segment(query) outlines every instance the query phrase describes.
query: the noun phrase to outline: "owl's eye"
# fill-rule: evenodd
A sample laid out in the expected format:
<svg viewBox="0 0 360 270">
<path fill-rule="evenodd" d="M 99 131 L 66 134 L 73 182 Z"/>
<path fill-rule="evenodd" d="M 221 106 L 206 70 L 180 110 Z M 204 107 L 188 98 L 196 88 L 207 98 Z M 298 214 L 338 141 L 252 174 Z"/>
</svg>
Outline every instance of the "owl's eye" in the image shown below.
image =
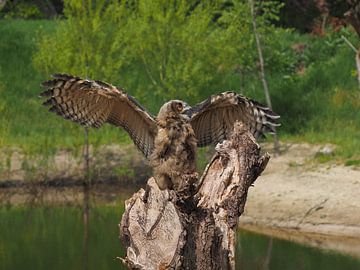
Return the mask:
<svg viewBox="0 0 360 270">
<path fill-rule="evenodd" d="M 181 104 L 180 102 L 176 104 L 176 107 L 179 112 L 180 112 L 184 109 L 183 108 L 182 102 Z"/>
</svg>

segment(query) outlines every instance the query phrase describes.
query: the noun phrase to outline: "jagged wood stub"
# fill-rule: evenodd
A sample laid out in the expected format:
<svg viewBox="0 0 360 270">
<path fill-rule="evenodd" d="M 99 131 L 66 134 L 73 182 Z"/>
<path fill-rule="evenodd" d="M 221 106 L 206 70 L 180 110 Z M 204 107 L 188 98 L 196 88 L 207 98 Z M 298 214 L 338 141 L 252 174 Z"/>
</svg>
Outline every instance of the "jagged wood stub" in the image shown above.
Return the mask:
<svg viewBox="0 0 360 270">
<path fill-rule="evenodd" d="M 235 123 L 232 137 L 216 146 L 216 153 L 206 168 L 196 188 L 197 192 L 189 198 L 168 190 L 163 191 L 159 190 L 153 178 L 149 179 L 146 190 L 142 189 L 126 201 L 126 208 L 120 226 L 120 232 L 123 243 L 127 249 L 127 254 L 123 262 L 132 269 L 235 269 L 235 250 L 236 230 L 239 218 L 244 210 L 248 189 L 265 168 L 270 157 L 267 153 L 261 157 L 260 148 L 253 136 L 241 123 Z"/>
</svg>

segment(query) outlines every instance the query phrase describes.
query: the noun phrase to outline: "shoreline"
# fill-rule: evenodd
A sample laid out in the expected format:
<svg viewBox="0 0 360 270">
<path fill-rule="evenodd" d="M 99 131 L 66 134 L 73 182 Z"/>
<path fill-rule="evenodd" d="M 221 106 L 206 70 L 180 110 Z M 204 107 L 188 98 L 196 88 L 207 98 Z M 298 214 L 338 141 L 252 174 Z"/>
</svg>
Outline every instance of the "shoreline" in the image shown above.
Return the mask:
<svg viewBox="0 0 360 270">
<path fill-rule="evenodd" d="M 285 227 L 273 227 L 265 225 L 261 225 L 250 221 L 245 216 L 240 219 L 240 224 L 239 228 L 243 230 L 272 237 L 279 239 L 290 241 L 315 248 L 321 249 L 325 252 L 339 252 L 337 253 L 348 255 L 356 259 L 360 259 L 360 238 L 356 237 L 334 234 L 322 233 L 322 229 L 318 230 L 310 231 L 305 228 L 301 227 L 297 229 Z M 345 225 L 342 229 L 346 228 Z"/>
<path fill-rule="evenodd" d="M 272 156 L 266 170 L 256 181 L 249 191 L 244 213 L 240 219 L 240 228 L 247 230 L 320 248 L 340 251 L 360 259 L 360 170 L 332 163 L 320 164 L 311 162 L 322 146 L 306 144 L 287 144 L 285 153 L 276 157 Z M 82 168 L 81 163 L 73 160 L 69 153 L 63 153 L 53 159 L 56 163 L 46 169 L 52 173 L 53 178 L 48 176 L 46 181 L 24 181 L 14 178 L 18 172 L 9 181 L 0 180 L 0 205 L 21 205 L 33 200 L 29 199 L 29 195 L 35 194 L 38 202 L 54 204 L 61 204 L 82 203 L 83 178 L 77 168 Z M 96 202 L 111 204 L 118 202 L 119 197 L 126 198 L 127 193 L 136 191 L 136 188 L 144 187 L 146 180 L 151 173 L 148 167 L 144 168 L 144 162 L 132 147 L 122 148 L 115 146 L 108 146 L 98 150 L 99 155 L 92 162 L 98 162 L 93 178 L 99 180 L 94 182 L 93 191 Z M 122 177 L 121 173 L 126 176 L 130 171 L 135 172 L 132 176 Z M 123 171 L 117 171 L 120 166 Z M 130 163 L 133 167 L 127 168 Z M 58 169 L 53 172 L 51 168 Z M 267 145 L 263 146 L 266 151 Z"/>
<path fill-rule="evenodd" d="M 265 171 L 256 181 L 249 191 L 244 213 L 240 220 L 241 227 L 245 229 L 322 248 L 344 252 L 360 259 L 360 170 L 346 166 L 328 163 L 324 164 L 314 164 L 313 159 L 323 146 L 319 146 L 307 144 L 292 144 L 287 146 L 288 150 L 280 156 L 272 157 Z"/>
</svg>

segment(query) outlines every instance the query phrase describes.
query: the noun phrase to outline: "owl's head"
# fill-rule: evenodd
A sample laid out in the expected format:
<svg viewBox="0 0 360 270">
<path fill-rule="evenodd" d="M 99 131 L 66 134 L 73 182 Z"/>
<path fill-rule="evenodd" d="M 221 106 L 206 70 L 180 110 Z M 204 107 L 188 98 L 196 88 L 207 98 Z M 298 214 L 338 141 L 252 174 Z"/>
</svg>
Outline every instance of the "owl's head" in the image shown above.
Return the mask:
<svg viewBox="0 0 360 270">
<path fill-rule="evenodd" d="M 164 119 L 169 116 L 174 115 L 182 115 L 182 113 L 186 110 L 190 108 L 190 107 L 186 102 L 179 100 L 171 100 L 163 105 L 160 109 L 157 118 L 160 119 Z"/>
</svg>

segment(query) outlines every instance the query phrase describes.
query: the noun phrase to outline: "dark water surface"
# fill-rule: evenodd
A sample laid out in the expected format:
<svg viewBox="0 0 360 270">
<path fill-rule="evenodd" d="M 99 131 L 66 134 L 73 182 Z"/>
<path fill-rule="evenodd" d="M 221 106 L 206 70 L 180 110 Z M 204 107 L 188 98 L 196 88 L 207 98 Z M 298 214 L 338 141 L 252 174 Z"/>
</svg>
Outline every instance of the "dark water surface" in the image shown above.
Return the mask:
<svg viewBox="0 0 360 270">
<path fill-rule="evenodd" d="M 118 206 L 97 206 L 90 209 L 89 213 L 88 226 L 84 226 L 83 208 L 71 206 L 65 207 L 0 207 L 0 270 L 7 270 L 34 269 L 39 270 L 51 269 L 55 270 L 86 269 L 102 270 L 111 269 L 125 269 L 116 257 L 124 257 L 124 250 L 119 240 L 118 224 L 123 210 L 123 203 L 119 203 Z M 236 254 L 237 268 L 249 270 L 264 269 L 277 269 L 281 270 L 294 269 L 340 270 L 347 269 L 360 269 L 360 260 L 340 254 L 327 252 L 282 240 L 271 239 L 268 237 L 246 232 L 240 230 L 238 237 Z"/>
</svg>

